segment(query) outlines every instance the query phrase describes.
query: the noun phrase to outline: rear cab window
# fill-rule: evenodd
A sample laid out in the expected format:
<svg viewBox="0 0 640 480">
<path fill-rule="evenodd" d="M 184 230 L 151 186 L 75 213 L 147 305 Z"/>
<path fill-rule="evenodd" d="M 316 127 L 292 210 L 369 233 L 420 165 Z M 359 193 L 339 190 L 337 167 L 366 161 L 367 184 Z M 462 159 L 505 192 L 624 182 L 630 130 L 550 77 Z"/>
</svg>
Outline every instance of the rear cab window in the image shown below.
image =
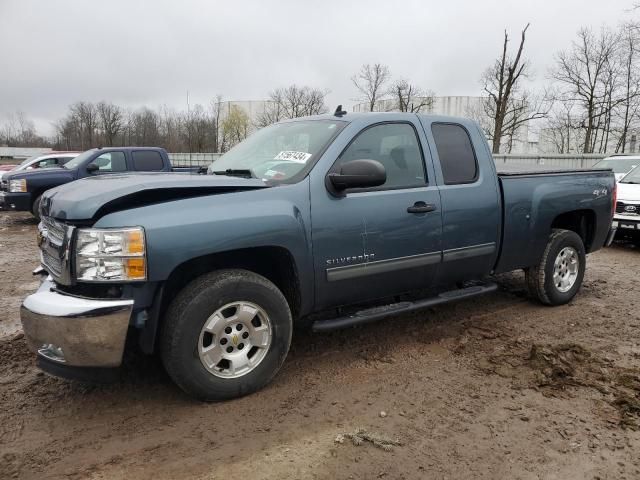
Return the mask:
<svg viewBox="0 0 640 480">
<path fill-rule="evenodd" d="M 132 169 L 135 171 L 162 171 L 164 168 L 164 162 L 160 152 L 151 150 L 132 151 Z"/>
<path fill-rule="evenodd" d="M 466 129 L 460 125 L 456 124 L 442 123 L 433 123 L 431 129 L 435 142 L 441 168 L 445 185 L 450 185 L 472 183 L 476 181 L 478 177 L 478 168 L 477 159 L 468 133 Z"/>
</svg>

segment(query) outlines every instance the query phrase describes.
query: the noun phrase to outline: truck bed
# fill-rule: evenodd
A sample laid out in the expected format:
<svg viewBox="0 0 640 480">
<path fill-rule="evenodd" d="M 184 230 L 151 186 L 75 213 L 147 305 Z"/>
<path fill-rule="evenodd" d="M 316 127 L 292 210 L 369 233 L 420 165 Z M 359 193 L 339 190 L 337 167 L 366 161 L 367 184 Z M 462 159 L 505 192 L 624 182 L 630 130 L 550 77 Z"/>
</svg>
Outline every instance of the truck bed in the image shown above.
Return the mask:
<svg viewBox="0 0 640 480">
<path fill-rule="evenodd" d="M 590 225 L 578 226 L 587 230 L 586 234 L 589 238 L 585 246 L 588 253 L 602 247 L 606 239 L 611 221 L 611 194 L 616 183 L 610 169 L 559 170 L 507 172 L 498 172 L 498 177 L 502 200 L 503 225 L 499 255 L 495 270 L 498 273 L 533 266 L 541 257 L 554 224 L 558 212 L 586 212 Z"/>
</svg>

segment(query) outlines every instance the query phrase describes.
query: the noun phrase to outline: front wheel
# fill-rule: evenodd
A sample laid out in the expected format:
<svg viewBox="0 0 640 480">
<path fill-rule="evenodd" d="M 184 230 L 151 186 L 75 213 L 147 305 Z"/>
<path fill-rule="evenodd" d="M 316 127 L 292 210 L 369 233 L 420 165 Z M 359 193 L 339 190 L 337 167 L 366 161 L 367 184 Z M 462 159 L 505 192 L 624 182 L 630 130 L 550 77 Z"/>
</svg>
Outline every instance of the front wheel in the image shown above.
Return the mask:
<svg viewBox="0 0 640 480">
<path fill-rule="evenodd" d="M 161 336 L 161 355 L 165 368 L 176 384 L 189 394 L 201 400 L 212 401 L 226 400 L 254 392 L 268 383 L 275 375 L 284 361 L 290 346 L 292 331 L 292 318 L 286 299 L 277 287 L 267 279 L 252 272 L 241 270 L 224 270 L 204 275 L 187 285 L 172 302 L 166 314 Z"/>
<path fill-rule="evenodd" d="M 40 221 L 40 211 L 41 195 L 40 195 L 38 196 L 37 196 L 32 205 L 31 213 L 36 219 L 36 220 Z"/>
<path fill-rule="evenodd" d="M 526 270 L 526 281 L 531 295 L 543 303 L 549 305 L 559 305 L 567 303 L 574 297 L 581 287 L 586 267 L 586 257 L 584 245 L 580 236 L 574 232 L 569 230 L 553 229 L 539 264 Z"/>
</svg>

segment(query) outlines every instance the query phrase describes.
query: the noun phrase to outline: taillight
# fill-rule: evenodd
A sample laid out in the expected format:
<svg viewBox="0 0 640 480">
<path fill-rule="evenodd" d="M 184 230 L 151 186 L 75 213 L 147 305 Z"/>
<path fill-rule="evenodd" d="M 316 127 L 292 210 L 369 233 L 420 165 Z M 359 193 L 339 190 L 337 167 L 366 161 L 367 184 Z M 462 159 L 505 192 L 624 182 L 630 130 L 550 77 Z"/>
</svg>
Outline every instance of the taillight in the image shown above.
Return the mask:
<svg viewBox="0 0 640 480">
<path fill-rule="evenodd" d="M 617 202 L 617 183 L 614 179 L 614 185 L 612 195 L 612 219 L 615 214 Z"/>
</svg>

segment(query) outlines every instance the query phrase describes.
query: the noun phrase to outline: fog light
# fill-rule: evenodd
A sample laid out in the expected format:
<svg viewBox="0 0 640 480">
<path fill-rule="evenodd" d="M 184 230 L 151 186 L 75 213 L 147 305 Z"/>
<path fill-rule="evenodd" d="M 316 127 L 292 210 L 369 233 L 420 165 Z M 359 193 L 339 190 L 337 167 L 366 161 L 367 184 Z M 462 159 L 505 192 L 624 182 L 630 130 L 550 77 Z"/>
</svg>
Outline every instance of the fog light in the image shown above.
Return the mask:
<svg viewBox="0 0 640 480">
<path fill-rule="evenodd" d="M 53 344 L 43 344 L 41 348 L 38 350 L 38 354 L 50 360 L 60 363 L 64 363 L 66 362 L 62 348 L 57 346 Z"/>
</svg>

